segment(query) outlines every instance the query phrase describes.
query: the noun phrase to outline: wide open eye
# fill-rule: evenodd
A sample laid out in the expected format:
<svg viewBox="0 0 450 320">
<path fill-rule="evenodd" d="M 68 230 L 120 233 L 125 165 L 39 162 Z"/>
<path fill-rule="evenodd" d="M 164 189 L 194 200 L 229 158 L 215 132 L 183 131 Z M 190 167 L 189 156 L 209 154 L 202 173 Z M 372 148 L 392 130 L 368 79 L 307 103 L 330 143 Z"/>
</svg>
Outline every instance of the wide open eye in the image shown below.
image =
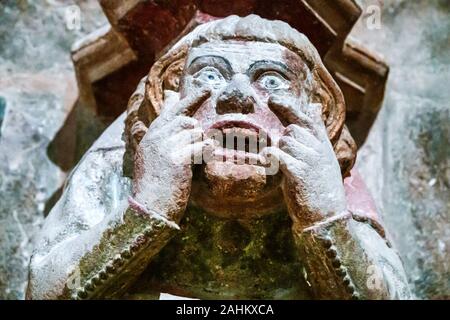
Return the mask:
<svg viewBox="0 0 450 320">
<path fill-rule="evenodd" d="M 263 74 L 258 78 L 258 83 L 265 88 L 269 90 L 274 90 L 285 89 L 289 88 L 289 82 L 283 77 L 277 73 L 275 72 L 267 72 Z"/>
<path fill-rule="evenodd" d="M 206 67 L 194 74 L 194 78 L 198 79 L 206 84 L 210 85 L 215 88 L 218 87 L 225 82 L 225 80 L 221 73 L 215 68 L 211 67 Z"/>
</svg>

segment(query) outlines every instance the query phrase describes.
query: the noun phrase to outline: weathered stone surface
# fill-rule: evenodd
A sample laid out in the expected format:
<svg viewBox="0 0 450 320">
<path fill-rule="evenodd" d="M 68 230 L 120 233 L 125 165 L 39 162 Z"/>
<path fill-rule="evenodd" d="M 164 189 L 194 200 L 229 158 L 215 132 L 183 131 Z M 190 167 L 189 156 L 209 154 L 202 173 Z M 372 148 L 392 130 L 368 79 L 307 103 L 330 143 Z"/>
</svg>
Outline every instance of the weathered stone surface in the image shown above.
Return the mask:
<svg viewBox="0 0 450 320">
<path fill-rule="evenodd" d="M 28 274 L 28 264 L 32 246 L 32 239 L 44 217 L 45 202 L 62 183 L 65 176 L 47 157 L 46 148 L 77 99 L 78 91 L 69 52 L 71 46 L 76 39 L 106 22 L 96 1 L 1 1 L 0 9 L 0 94 L 2 98 L 0 108 L 1 137 L 0 144 L 0 299 L 14 299 L 23 298 Z M 81 29 L 68 30 L 65 18 L 66 10 L 69 6 L 77 3 L 81 11 Z M 3 115 L 5 104 L 7 110 Z"/>
<path fill-rule="evenodd" d="M 317 49 L 324 63 L 342 90 L 347 102 L 347 115 L 346 122 L 358 146 L 363 143 L 380 107 L 389 68 L 381 59 L 347 37 L 361 13 L 360 7 L 352 0 L 319 1 L 313 0 L 279 0 L 275 2 L 270 0 L 232 0 L 226 2 L 214 0 L 126 1 L 99 1 L 111 24 L 110 28 L 96 31 L 81 42 L 83 46 L 74 46 L 73 59 L 76 67 L 78 84 L 84 106 L 92 110 L 108 124 L 122 112 L 127 100 L 139 81 L 157 58 L 179 37 L 191 31 L 196 26 L 210 20 L 235 14 L 241 16 L 255 14 L 270 20 L 281 20 L 286 22 L 292 27 L 305 34 Z"/>
<path fill-rule="evenodd" d="M 384 105 L 366 144 L 360 151 L 357 164 L 384 215 L 384 220 L 404 263 L 412 285 L 419 298 L 450 298 L 450 273 L 449 269 L 450 253 L 450 146 L 450 92 L 448 88 L 450 74 L 450 2 L 444 1 L 384 1 L 381 13 L 381 29 L 368 30 L 366 24 L 370 16 L 362 18 L 353 35 L 378 52 L 383 53 L 391 68 Z M 381 5 L 382 1 L 358 1 L 366 8 L 371 4 Z"/>
<path fill-rule="evenodd" d="M 201 25 L 174 44 L 151 68 L 146 84 L 139 85 L 130 100 L 125 129 L 116 131 L 113 142 L 104 139 L 115 125 L 124 126 L 123 118 L 118 118 L 96 142 L 106 146 L 88 152 L 72 172 L 61 198 L 49 214 L 40 233 L 31 261 L 27 299 L 111 298 L 123 296 L 134 283 L 142 283 L 141 276 L 154 258 L 178 234 L 180 242 L 173 258 L 159 257 L 171 265 L 196 254 L 177 268 L 162 274 L 153 270 L 148 271 L 170 288 L 165 292 L 193 297 L 274 298 L 300 298 L 310 293 L 316 299 L 409 299 L 410 293 L 402 263 L 386 241 L 383 229 L 367 216 L 359 216 L 358 211 L 366 213 L 367 207 L 351 210 L 341 175 L 350 169 L 345 161 L 339 162 L 342 153 L 347 160 L 357 151 L 350 134 L 343 135 L 345 110 L 343 95 L 323 64 L 319 54 L 307 38 L 284 22 L 267 20 L 255 15 L 243 17 L 234 15 Z M 133 166 L 132 191 L 127 204 L 128 184 L 122 183 L 124 141 L 120 139 L 122 130 Z M 209 219 L 203 227 L 196 225 L 202 215 L 195 215 L 188 220 L 190 208 L 195 208 L 220 220 L 210 233 L 207 227 L 215 222 Z M 191 144 L 197 133 L 213 134 L 221 136 Z M 271 217 L 279 211 L 286 223 L 260 222 Z M 369 270 L 376 267 L 379 285 L 370 285 Z M 202 151 L 216 156 L 203 158 L 202 162 L 190 163 L 193 150 L 197 161 Z M 349 192 L 354 195 L 364 193 L 354 182 Z M 250 147 L 250 139 L 259 143 L 259 150 Z M 159 288 L 152 285 L 144 287 L 145 293 Z M 270 161 L 274 152 L 282 165 Z M 173 281 L 168 281 L 168 274 L 178 274 Z M 309 285 L 300 286 L 303 277 Z M 279 262 L 280 257 L 295 257 Z M 103 276 L 105 282 L 95 284 Z M 195 236 L 199 229 L 203 236 Z"/>
<path fill-rule="evenodd" d="M 368 30 L 365 24 L 370 18 L 366 15 L 352 34 L 370 48 L 383 53 L 391 68 L 384 107 L 367 142 L 359 154 L 358 166 L 384 214 L 384 219 L 419 297 L 428 298 L 449 298 L 449 198 L 449 128 L 450 118 L 448 101 L 450 97 L 448 87 L 450 71 L 449 40 L 449 4 L 446 0 L 428 1 L 385 0 L 382 12 L 382 30 Z M 65 6 L 75 3 L 71 1 L 32 2 L 7 0 L 0 2 L 0 96 L 4 98 L 6 109 L 0 133 L 0 298 L 22 298 L 27 276 L 27 265 L 34 232 L 39 229 L 46 201 L 60 185 L 65 176 L 47 160 L 46 151 L 47 146 L 73 105 L 76 95 L 75 80 L 69 56 L 70 47 L 76 38 L 97 28 L 105 21 L 96 1 L 76 1 L 82 10 L 81 30 L 67 30 L 63 19 Z M 379 4 L 383 1 L 358 0 L 366 9 L 368 4 Z"/>
<path fill-rule="evenodd" d="M 6 100 L 2 97 L 0 97 L 0 138 L 1 136 L 1 130 L 2 124 L 6 110 Z"/>
</svg>

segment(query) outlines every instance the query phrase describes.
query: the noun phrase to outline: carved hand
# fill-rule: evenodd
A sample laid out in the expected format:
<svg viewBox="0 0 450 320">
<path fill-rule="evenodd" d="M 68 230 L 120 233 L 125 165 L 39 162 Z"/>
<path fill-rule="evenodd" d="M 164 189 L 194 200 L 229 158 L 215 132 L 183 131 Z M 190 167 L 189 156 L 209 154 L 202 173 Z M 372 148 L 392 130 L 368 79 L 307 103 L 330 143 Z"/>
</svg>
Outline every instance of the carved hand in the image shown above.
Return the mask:
<svg viewBox="0 0 450 320">
<path fill-rule="evenodd" d="M 301 110 L 301 103 L 294 99 L 281 99 L 273 95 L 269 101 L 269 106 L 280 118 L 286 127 L 284 136 L 280 138 L 278 147 L 269 147 L 262 151 L 262 156 L 278 162 L 284 176 L 283 191 L 289 213 L 295 225 L 303 229 L 327 218 L 343 212 L 346 207 L 346 200 L 340 168 L 332 146 L 329 140 L 325 126 L 321 116 L 321 104 L 312 104 L 308 105 L 309 110 Z"/>
<path fill-rule="evenodd" d="M 197 120 L 191 117 L 197 109 L 210 95 L 210 91 L 199 91 L 179 101 L 178 94 L 174 93 L 167 97 L 159 117 L 154 120 L 139 145 L 136 157 L 133 191 L 135 200 L 146 208 L 178 223 L 182 216 L 186 207 L 190 193 L 192 178 L 192 158 L 202 153 L 204 147 L 211 144 L 210 140 L 202 141 L 202 130 Z"/>
</svg>

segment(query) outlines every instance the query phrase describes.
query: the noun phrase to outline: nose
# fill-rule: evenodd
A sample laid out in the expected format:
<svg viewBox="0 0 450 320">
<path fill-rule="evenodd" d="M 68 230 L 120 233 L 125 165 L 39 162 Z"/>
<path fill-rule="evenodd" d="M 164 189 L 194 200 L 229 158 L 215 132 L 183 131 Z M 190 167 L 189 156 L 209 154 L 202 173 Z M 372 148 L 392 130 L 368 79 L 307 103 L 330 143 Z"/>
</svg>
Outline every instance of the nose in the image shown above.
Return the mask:
<svg viewBox="0 0 450 320">
<path fill-rule="evenodd" d="M 220 95 L 217 100 L 216 109 L 217 114 L 238 113 L 246 114 L 250 113 L 254 113 L 255 109 L 255 99 L 253 95 L 252 89 L 246 76 L 238 74 L 234 76 L 228 85 L 225 89 Z"/>
</svg>

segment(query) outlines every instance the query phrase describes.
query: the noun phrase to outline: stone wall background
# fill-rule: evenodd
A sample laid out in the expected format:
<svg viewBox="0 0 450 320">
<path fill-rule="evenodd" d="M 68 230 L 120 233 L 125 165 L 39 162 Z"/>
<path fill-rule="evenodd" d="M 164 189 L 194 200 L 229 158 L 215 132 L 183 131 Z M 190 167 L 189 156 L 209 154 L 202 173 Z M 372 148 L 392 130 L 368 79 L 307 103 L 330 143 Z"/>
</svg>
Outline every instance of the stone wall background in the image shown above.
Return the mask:
<svg viewBox="0 0 450 320">
<path fill-rule="evenodd" d="M 387 84 L 384 103 L 367 141 L 358 154 L 357 167 L 361 172 L 380 209 L 395 246 L 400 253 L 413 288 L 419 298 L 450 298 L 450 145 L 450 0 L 360 0 L 361 7 L 367 8 L 371 5 L 381 6 L 381 29 L 368 30 L 367 25 L 374 17 L 366 16 L 361 19 L 351 34 L 370 48 L 383 55 L 391 68 Z"/>
<path fill-rule="evenodd" d="M 70 49 L 75 40 L 103 25 L 106 20 L 97 1 L 74 0 L 1 0 L 0 5 L 0 117 L 1 129 L 0 133 L 0 299 L 23 299 L 26 285 L 28 263 L 32 247 L 33 237 L 44 219 L 45 203 L 63 183 L 65 174 L 47 158 L 47 147 L 75 103 L 78 95 L 75 76 L 70 56 Z M 70 30 L 71 25 L 67 28 L 65 9 L 75 4 L 81 9 L 81 28 Z"/>
<path fill-rule="evenodd" d="M 385 57 L 391 68 L 384 105 L 366 143 L 361 150 L 357 163 L 381 211 L 395 246 L 400 252 L 413 287 L 420 298 L 450 298 L 449 254 L 450 236 L 450 152 L 449 148 L 450 128 L 450 53 L 450 0 L 357 0 L 364 9 L 374 4 L 381 8 L 381 29 L 368 29 L 374 18 L 369 12 L 361 18 L 351 35 Z M 63 183 L 65 174 L 48 159 L 47 147 L 75 104 L 78 93 L 69 50 L 75 40 L 107 23 L 96 0 L 7 0 L 0 2 L 0 299 L 23 299 L 27 276 L 27 266 L 35 234 L 44 218 L 45 203 Z M 76 3 L 81 10 L 81 30 L 71 30 L 66 27 L 65 8 Z"/>
</svg>

